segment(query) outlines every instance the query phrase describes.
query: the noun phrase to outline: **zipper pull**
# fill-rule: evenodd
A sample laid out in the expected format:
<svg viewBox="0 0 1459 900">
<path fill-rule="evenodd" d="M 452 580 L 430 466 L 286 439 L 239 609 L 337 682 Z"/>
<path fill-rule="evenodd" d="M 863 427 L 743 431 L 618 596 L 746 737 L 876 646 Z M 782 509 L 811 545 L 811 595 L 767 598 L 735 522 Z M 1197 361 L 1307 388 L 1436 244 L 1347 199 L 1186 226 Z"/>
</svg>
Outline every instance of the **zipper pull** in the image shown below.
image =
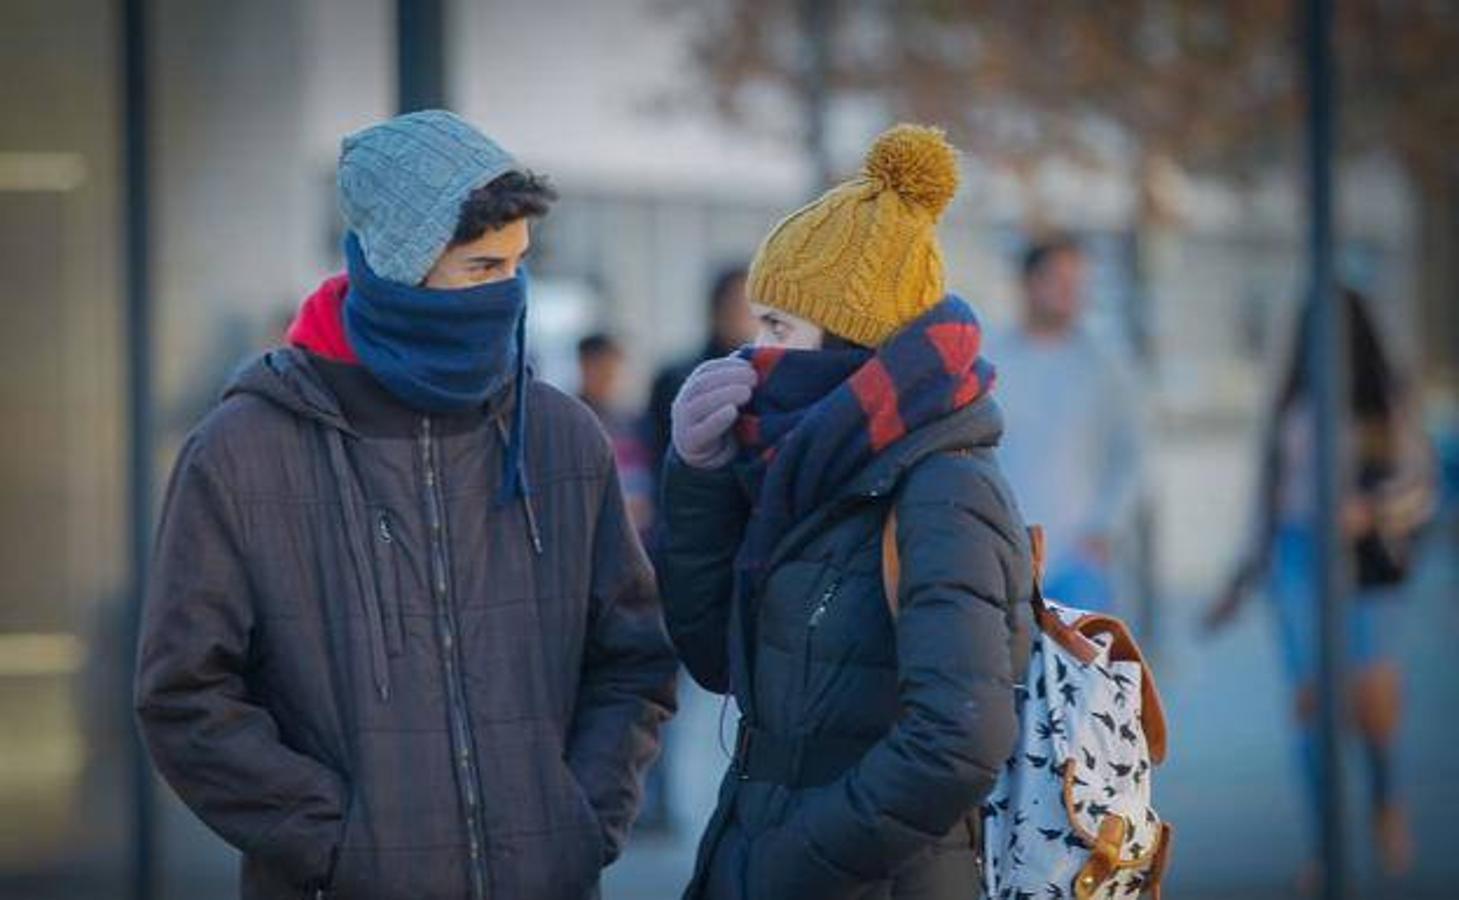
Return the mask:
<svg viewBox="0 0 1459 900">
<path fill-rule="evenodd" d="M 378 518 L 378 533 L 380 541 L 387 544 L 393 543 L 393 535 L 390 524 L 388 514 L 382 512 Z"/>
<path fill-rule="evenodd" d="M 828 610 L 828 606 L 839 588 L 840 583 L 839 579 L 831 584 L 823 593 L 808 622 L 809 627 L 813 628 L 817 626 Z"/>
</svg>

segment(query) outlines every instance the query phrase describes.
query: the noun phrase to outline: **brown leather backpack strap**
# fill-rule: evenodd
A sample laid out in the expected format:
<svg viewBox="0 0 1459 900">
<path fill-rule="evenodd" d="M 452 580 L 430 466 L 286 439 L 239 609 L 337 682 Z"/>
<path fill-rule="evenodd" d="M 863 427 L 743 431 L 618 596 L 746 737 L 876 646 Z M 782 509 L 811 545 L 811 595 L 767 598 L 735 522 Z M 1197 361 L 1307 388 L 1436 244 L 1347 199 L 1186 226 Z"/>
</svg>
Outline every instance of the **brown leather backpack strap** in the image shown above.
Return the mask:
<svg viewBox="0 0 1459 900">
<path fill-rule="evenodd" d="M 1026 528 L 1030 547 L 1032 562 L 1032 576 L 1036 595 L 1042 598 L 1042 591 L 1046 560 L 1046 541 L 1044 529 L 1039 525 L 1033 525 Z"/>
<path fill-rule="evenodd" d="M 882 539 L 882 573 L 884 592 L 889 609 L 893 618 L 897 617 L 899 606 L 900 558 L 897 543 L 897 516 L 894 508 L 888 515 L 883 528 Z"/>
<path fill-rule="evenodd" d="M 1027 527 L 1027 534 L 1030 546 L 1033 589 L 1029 601 L 1037 628 L 1053 640 L 1080 662 L 1087 665 L 1097 657 L 1099 649 L 1094 643 L 1067 624 L 1046 605 L 1043 590 L 1043 581 L 1046 553 L 1046 542 L 1043 528 L 1037 525 Z"/>
<path fill-rule="evenodd" d="M 1159 835 L 1159 849 L 1147 875 L 1146 888 L 1151 900 L 1161 900 L 1163 883 L 1169 862 L 1173 837 L 1173 827 L 1169 822 L 1162 823 Z"/>
<path fill-rule="evenodd" d="M 1076 633 L 1090 641 L 1097 635 L 1106 634 L 1110 636 L 1109 657 L 1112 662 L 1133 662 L 1141 669 L 1141 721 L 1153 763 L 1160 764 L 1166 758 L 1168 738 L 1167 724 L 1162 702 L 1151 667 L 1124 622 L 1113 616 L 1097 613 L 1086 613 L 1071 626 Z"/>
</svg>

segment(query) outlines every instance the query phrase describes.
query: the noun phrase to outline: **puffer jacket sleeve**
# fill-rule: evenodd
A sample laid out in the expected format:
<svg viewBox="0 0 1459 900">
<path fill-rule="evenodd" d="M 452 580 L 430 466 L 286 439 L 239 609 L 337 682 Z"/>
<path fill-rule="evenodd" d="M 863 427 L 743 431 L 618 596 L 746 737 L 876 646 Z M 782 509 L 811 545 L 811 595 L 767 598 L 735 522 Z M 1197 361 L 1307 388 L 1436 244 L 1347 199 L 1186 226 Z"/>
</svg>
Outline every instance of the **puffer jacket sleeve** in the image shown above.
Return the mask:
<svg viewBox="0 0 1459 900">
<path fill-rule="evenodd" d="M 169 486 L 157 538 L 141 628 L 134 696 L 141 733 L 161 774 L 195 813 L 236 848 L 277 865 L 303 888 L 326 885 L 347 806 L 347 789 L 340 776 L 324 764 L 285 745 L 273 716 L 251 696 L 245 677 L 255 619 L 237 511 L 224 480 L 215 472 L 195 435 L 184 448 Z"/>
<path fill-rule="evenodd" d="M 708 691 L 724 694 L 730 689 L 727 637 L 734 580 L 734 561 L 748 514 L 748 502 L 731 467 L 704 471 L 687 466 L 671 450 L 664 467 L 662 504 L 665 534 L 659 561 L 659 578 L 670 633 L 681 659 L 695 680 Z"/>
<path fill-rule="evenodd" d="M 651 567 L 629 519 L 618 475 L 611 457 L 604 458 L 603 495 L 594 532 L 590 623 L 567 755 L 568 765 L 586 794 L 603 827 L 605 863 L 613 861 L 621 851 L 639 803 L 641 776 L 658 752 L 660 728 L 676 709 L 676 662 L 665 631 Z"/>
<path fill-rule="evenodd" d="M 1008 490 L 992 466 L 956 455 L 925 459 L 906 479 L 896 506 L 901 571 L 896 635 L 901 716 L 888 734 L 836 783 L 808 795 L 805 803 L 757 853 L 764 874 L 753 886 L 765 896 L 837 896 L 838 887 L 888 877 L 913 856 L 949 832 L 989 794 L 1018 737 L 1013 692 L 1014 641 L 1025 640 L 1015 609 L 1032 588 L 1027 537 Z"/>
</svg>

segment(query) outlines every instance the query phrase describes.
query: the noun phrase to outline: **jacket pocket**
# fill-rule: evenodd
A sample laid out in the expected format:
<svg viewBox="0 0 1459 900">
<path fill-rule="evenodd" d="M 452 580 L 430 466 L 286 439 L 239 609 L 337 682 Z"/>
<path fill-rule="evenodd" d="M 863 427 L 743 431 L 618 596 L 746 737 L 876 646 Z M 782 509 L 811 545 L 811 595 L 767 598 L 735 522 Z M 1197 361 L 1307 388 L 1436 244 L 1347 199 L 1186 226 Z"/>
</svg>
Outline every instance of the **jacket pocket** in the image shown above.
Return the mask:
<svg viewBox="0 0 1459 900">
<path fill-rule="evenodd" d="M 403 651 L 403 630 L 400 574 L 398 557 L 401 551 L 389 513 L 380 509 L 375 513 L 372 543 L 382 626 L 388 654 L 397 655 Z"/>
<path fill-rule="evenodd" d="M 593 896 L 593 889 L 600 879 L 602 870 L 609 861 L 608 844 L 601 820 L 584 787 L 564 760 L 560 758 L 557 768 L 558 796 L 554 802 L 562 804 L 557 813 L 563 817 L 551 837 L 556 855 L 554 880 L 560 891 L 551 896 L 575 897 Z"/>
<path fill-rule="evenodd" d="M 600 867 L 606 863 L 607 839 L 600 816 L 588 797 L 586 790 L 572 772 L 571 768 L 563 761 L 561 767 L 562 776 L 579 815 L 582 826 L 591 837 L 595 852 L 594 856 Z"/>
<path fill-rule="evenodd" d="M 331 854 L 330 869 L 323 885 L 317 886 L 309 896 L 323 900 L 352 896 L 360 888 L 361 876 L 359 869 L 361 861 L 360 851 L 355 847 L 361 811 L 359 795 L 352 791 L 341 828 L 340 837 Z"/>
<path fill-rule="evenodd" d="M 745 866 L 744 895 L 748 899 L 813 897 L 822 900 L 879 900 L 890 896 L 889 883 L 882 879 L 864 879 L 832 862 L 815 849 L 795 825 L 781 825 L 752 838 Z"/>
</svg>

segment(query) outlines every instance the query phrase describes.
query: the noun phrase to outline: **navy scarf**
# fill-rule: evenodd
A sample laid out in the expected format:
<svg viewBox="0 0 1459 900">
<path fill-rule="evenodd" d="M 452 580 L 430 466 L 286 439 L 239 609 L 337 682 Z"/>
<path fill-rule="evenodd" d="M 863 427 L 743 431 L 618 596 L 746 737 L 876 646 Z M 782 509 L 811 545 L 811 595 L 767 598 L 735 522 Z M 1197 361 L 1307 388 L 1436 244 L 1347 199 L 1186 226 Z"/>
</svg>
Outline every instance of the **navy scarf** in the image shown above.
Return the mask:
<svg viewBox="0 0 1459 900">
<path fill-rule="evenodd" d="M 844 489 L 848 482 L 886 448 L 912 432 L 975 402 L 992 388 L 994 368 L 980 356 L 982 333 L 975 314 L 963 300 L 950 296 L 889 339 L 878 351 L 844 350 L 797 351 L 772 348 L 748 348 L 740 353 L 754 365 L 760 377 L 754 396 L 736 425 L 755 503 L 736 562 L 746 591 L 756 591 L 776 545 L 790 530 Z"/>
<path fill-rule="evenodd" d="M 344 240 L 349 282 L 343 316 L 349 344 L 367 370 L 395 397 L 413 409 L 428 413 L 454 413 L 481 406 L 506 385 L 514 381 L 515 401 L 508 445 L 504 454 L 503 497 L 526 495 L 527 487 L 522 465 L 526 410 L 525 332 L 527 277 L 524 269 L 515 278 L 464 289 L 445 290 L 400 284 L 380 277 L 368 266 L 357 236 L 351 231 Z"/>
</svg>

